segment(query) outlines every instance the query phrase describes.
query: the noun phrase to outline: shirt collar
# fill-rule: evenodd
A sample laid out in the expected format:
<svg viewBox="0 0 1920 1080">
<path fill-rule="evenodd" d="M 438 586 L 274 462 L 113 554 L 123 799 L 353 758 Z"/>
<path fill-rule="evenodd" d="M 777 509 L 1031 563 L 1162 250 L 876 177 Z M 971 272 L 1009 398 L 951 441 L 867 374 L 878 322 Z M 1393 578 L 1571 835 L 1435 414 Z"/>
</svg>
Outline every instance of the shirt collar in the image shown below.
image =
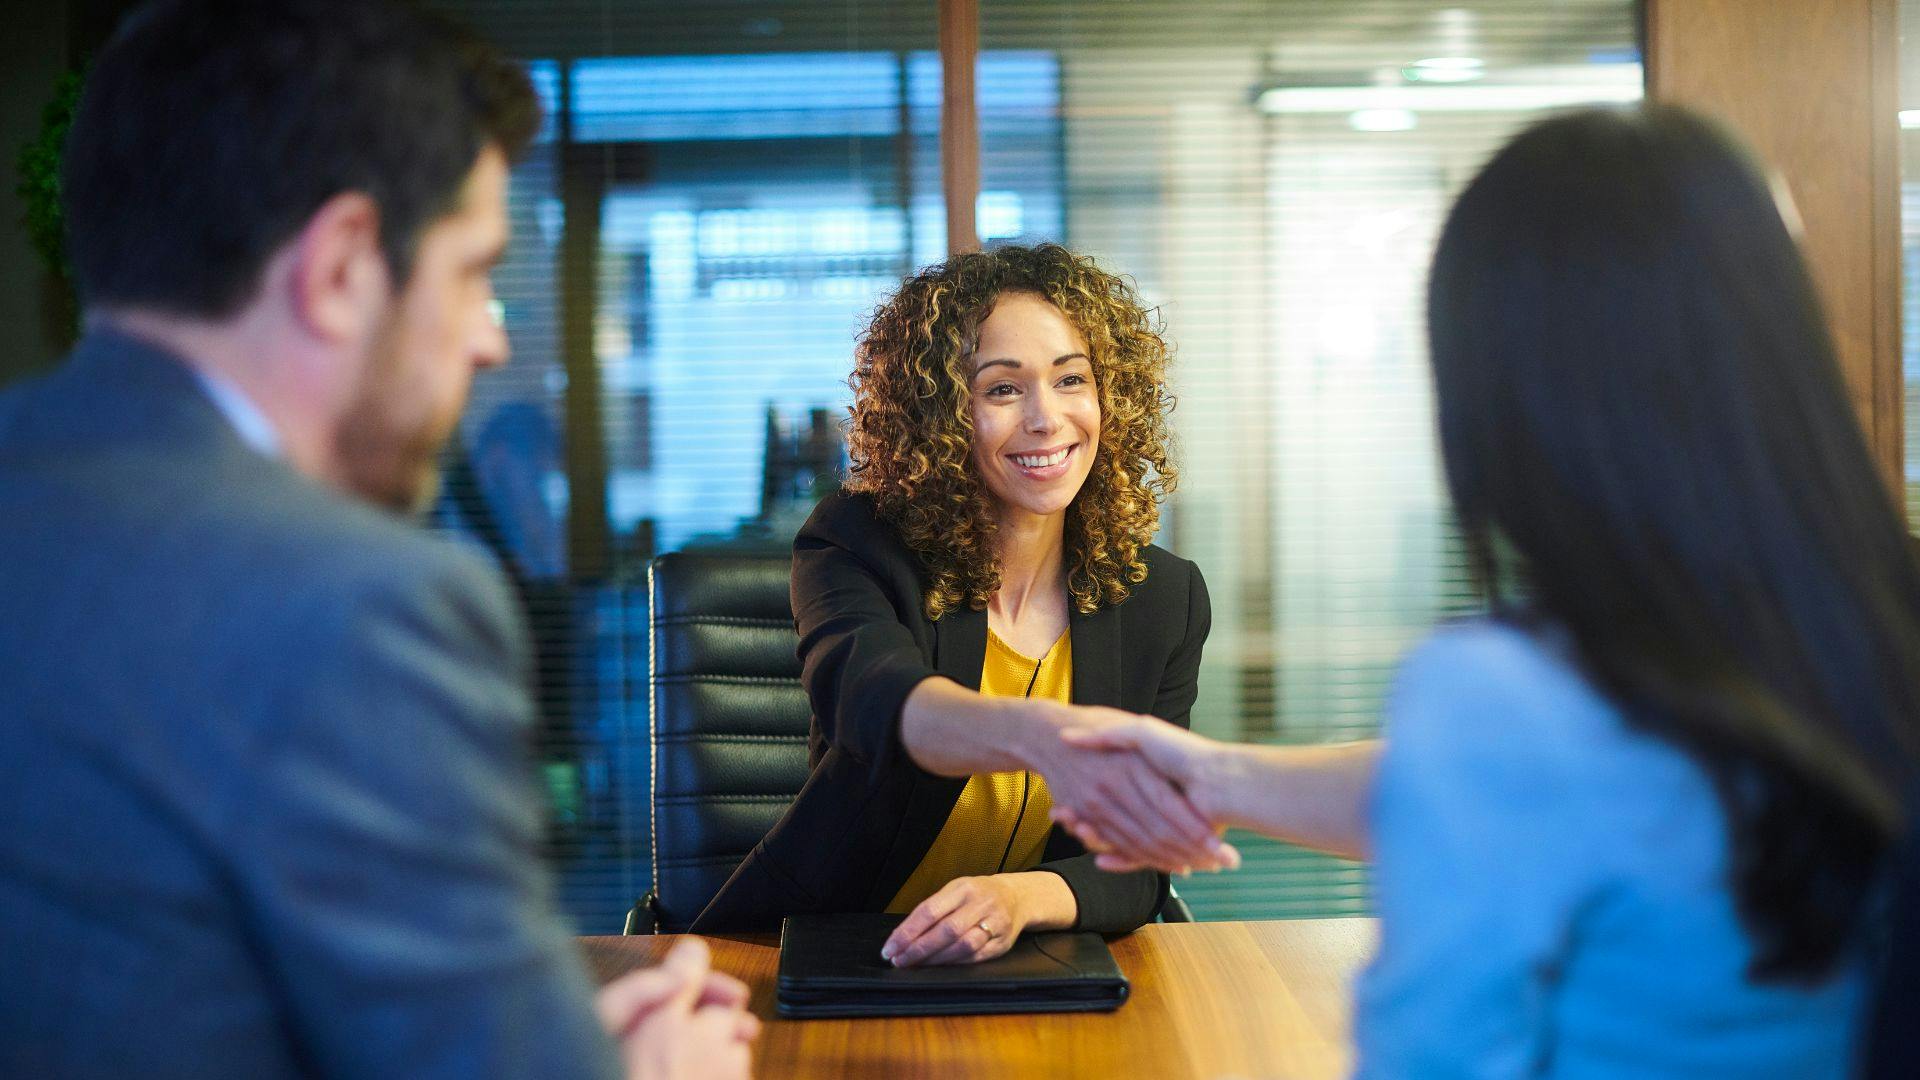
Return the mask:
<svg viewBox="0 0 1920 1080">
<path fill-rule="evenodd" d="M 280 435 L 266 416 L 231 380 L 196 365 L 188 365 L 191 371 L 215 405 L 246 444 L 266 457 L 282 457 L 282 447 Z"/>
</svg>

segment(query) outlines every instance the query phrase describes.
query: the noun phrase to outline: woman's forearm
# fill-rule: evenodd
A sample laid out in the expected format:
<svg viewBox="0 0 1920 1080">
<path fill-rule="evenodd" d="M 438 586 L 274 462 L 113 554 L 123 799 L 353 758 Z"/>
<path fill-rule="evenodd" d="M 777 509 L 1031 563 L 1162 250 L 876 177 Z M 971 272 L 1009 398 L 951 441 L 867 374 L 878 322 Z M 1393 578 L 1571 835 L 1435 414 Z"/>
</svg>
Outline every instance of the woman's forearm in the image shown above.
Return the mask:
<svg viewBox="0 0 1920 1080">
<path fill-rule="evenodd" d="M 910 758 L 924 770 L 943 776 L 964 776 L 980 773 L 1037 768 L 1036 753 L 1045 744 L 1057 743 L 1056 727 L 1047 723 L 1036 703 L 1024 699 L 996 698 L 983 695 L 942 676 L 922 680 L 909 694 L 901 711 L 900 742 Z"/>
<path fill-rule="evenodd" d="M 1369 741 L 1319 746 L 1267 746 L 1224 743 L 1205 763 L 1194 789 L 1218 823 L 1247 829 L 1349 859 L 1366 859 L 1371 850 L 1368 809 L 1374 775 L 1383 742 Z"/>
<path fill-rule="evenodd" d="M 1047 871 L 1029 871 L 1000 875 L 1004 881 L 1014 889 L 1024 920 L 1024 929 L 1030 931 L 1062 930 L 1072 928 L 1078 920 L 1077 898 L 1060 875 Z"/>
<path fill-rule="evenodd" d="M 1169 778 L 1135 755 L 1092 752 L 1070 745 L 1061 734 L 1070 728 L 1123 725 L 1143 719 L 1135 714 L 1101 706 L 1076 706 L 1043 699 L 989 697 L 938 676 L 923 679 L 909 694 L 902 708 L 900 739 L 907 756 L 923 770 L 955 778 L 979 773 L 1024 770 L 1039 774 L 1049 785 L 1057 815 L 1079 821 L 1099 834 L 1117 837 L 1139 852 L 1144 865 L 1165 869 L 1208 869 L 1237 865 L 1238 857 Z"/>
</svg>

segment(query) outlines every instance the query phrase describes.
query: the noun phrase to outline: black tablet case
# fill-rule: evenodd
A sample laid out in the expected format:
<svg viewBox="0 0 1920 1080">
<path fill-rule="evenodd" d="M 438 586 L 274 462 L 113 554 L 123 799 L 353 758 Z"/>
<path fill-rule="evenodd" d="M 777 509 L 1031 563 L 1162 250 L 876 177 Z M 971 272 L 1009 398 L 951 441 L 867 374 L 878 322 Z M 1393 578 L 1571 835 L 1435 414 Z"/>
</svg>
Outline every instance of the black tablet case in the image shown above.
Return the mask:
<svg viewBox="0 0 1920 1080">
<path fill-rule="evenodd" d="M 1090 932 L 1045 932 L 1025 934 L 1001 957 L 976 964 L 897 968 L 880 958 L 881 947 L 903 916 L 881 914 L 795 915 L 783 921 L 777 992 L 778 1012 L 792 1018 L 1100 1011 L 1115 1010 L 1127 997 L 1129 986 L 1100 935 Z"/>
</svg>

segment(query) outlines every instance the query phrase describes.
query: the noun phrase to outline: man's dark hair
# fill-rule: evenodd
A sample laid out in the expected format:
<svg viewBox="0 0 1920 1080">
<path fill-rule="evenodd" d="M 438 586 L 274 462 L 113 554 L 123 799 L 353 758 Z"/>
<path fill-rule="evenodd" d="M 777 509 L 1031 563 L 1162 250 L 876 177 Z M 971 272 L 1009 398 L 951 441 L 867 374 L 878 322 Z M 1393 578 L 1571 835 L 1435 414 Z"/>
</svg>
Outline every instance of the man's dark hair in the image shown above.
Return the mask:
<svg viewBox="0 0 1920 1080">
<path fill-rule="evenodd" d="M 1625 711 L 1628 724 L 1689 754 L 1715 786 L 1728 826 L 1730 887 L 1754 946 L 1750 974 L 1761 981 L 1807 982 L 1825 978 L 1852 953 L 1903 825 L 1902 797 L 1920 776 L 1920 574 L 1896 505 L 1875 469 L 1850 405 L 1812 282 L 1765 179 L 1735 140 L 1715 124 L 1668 106 L 1628 112 L 1584 111 L 1538 124 L 1501 151 L 1462 195 L 1445 227 L 1432 268 L 1428 311 L 1440 434 L 1451 495 L 1478 577 L 1496 593 L 1510 568 L 1527 588 L 1533 610 L 1569 630 L 1585 673 Z"/>
<path fill-rule="evenodd" d="M 379 208 L 383 248 L 396 285 L 407 278 L 420 232 L 453 206 L 483 147 L 497 144 L 511 160 L 527 147 L 539 125 L 539 104 L 524 71 L 469 33 L 436 16 L 386 0 L 158 0 L 132 13 L 94 64 L 67 142 L 64 179 L 70 247 L 78 288 L 88 305 L 139 306 L 208 319 L 228 316 L 253 299 L 264 264 L 329 199 L 348 190 L 367 194 Z"/>
</svg>

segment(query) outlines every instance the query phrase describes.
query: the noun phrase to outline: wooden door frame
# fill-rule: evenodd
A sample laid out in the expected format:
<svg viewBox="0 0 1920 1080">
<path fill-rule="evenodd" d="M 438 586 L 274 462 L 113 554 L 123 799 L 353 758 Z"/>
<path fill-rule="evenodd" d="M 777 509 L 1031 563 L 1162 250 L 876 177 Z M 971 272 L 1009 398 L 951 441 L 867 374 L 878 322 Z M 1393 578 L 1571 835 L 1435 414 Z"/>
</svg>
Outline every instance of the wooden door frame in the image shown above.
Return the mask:
<svg viewBox="0 0 1920 1080">
<path fill-rule="evenodd" d="M 979 46 L 979 0 L 939 0 L 939 43 L 943 84 L 940 137 L 943 191 L 946 215 L 949 254 L 978 250 L 980 245 L 974 213 L 980 188 L 980 143 L 975 78 Z"/>
<path fill-rule="evenodd" d="M 1848 393 L 1859 415 L 1874 462 L 1904 503 L 1904 395 L 1901 335 L 1901 247 L 1898 104 L 1898 0 L 1646 0 L 1645 12 L 1647 96 L 1694 107 L 1728 122 L 1786 179 L 1806 228 L 1803 246 L 1825 308 Z"/>
</svg>

